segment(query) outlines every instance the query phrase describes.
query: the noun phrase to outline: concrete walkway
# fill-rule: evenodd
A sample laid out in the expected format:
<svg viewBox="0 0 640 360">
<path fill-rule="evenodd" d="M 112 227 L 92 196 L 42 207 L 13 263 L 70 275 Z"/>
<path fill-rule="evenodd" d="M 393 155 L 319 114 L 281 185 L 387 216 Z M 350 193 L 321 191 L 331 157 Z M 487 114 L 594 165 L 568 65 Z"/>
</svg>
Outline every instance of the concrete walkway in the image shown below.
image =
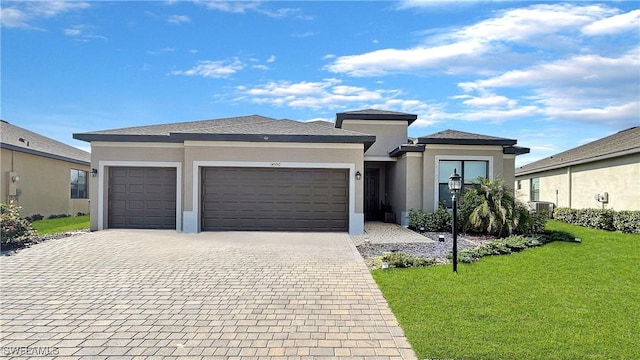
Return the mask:
<svg viewBox="0 0 640 360">
<path fill-rule="evenodd" d="M 346 234 L 272 233 L 252 232 L 181 234 L 170 231 L 134 231 L 110 230 L 49 241 L 1 258 L 0 350 L 5 357 L 31 357 L 63 359 L 177 358 L 210 359 L 248 359 L 252 358 L 291 359 L 349 358 L 354 359 L 415 359 L 414 354 L 360 256 Z"/>
<path fill-rule="evenodd" d="M 400 225 L 391 223 L 375 222 L 365 222 L 364 229 L 364 234 L 360 235 L 352 235 L 351 238 L 355 245 L 360 245 L 368 241 L 372 244 L 397 243 L 422 243 L 435 242 L 434 240 L 419 234 Z"/>
</svg>

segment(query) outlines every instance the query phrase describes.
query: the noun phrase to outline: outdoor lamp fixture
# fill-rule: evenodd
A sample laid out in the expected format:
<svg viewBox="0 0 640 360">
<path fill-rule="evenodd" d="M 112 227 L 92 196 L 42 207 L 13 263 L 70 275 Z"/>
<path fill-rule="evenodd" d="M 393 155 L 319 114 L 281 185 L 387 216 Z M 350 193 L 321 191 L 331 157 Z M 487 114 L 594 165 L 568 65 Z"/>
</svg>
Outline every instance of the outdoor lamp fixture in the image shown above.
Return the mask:
<svg viewBox="0 0 640 360">
<path fill-rule="evenodd" d="M 355 174 L 356 180 L 361 180 L 362 175 L 360 171 L 357 171 Z"/>
<path fill-rule="evenodd" d="M 91 175 L 92 177 L 96 177 L 98 173 L 98 170 L 94 168 L 92 168 L 91 171 Z"/>
<path fill-rule="evenodd" d="M 452 205 L 453 215 L 452 225 L 453 245 L 453 269 L 454 273 L 457 273 L 457 201 L 456 196 L 460 191 L 462 186 L 461 177 L 457 172 L 457 169 L 454 169 L 454 171 L 449 178 L 448 187 L 452 195 Z"/>
</svg>

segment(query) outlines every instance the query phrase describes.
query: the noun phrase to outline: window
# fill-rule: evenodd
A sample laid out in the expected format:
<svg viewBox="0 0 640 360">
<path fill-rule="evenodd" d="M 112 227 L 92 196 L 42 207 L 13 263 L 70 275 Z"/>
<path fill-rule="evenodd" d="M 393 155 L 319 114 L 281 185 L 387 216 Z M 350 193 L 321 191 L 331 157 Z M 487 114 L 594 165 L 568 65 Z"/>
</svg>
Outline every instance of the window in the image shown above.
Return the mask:
<svg viewBox="0 0 640 360">
<path fill-rule="evenodd" d="M 540 192 L 539 178 L 533 178 L 531 179 L 530 192 L 530 201 L 539 201 L 539 190 Z"/>
<path fill-rule="evenodd" d="M 71 199 L 84 199 L 88 198 L 87 195 L 87 171 L 79 170 L 75 169 L 71 169 Z"/>
<path fill-rule="evenodd" d="M 451 194 L 448 188 L 448 182 L 450 176 L 453 172 L 455 168 L 461 176 L 464 182 L 460 193 L 464 192 L 465 188 L 478 182 L 478 178 L 488 178 L 489 161 L 469 160 L 439 160 L 439 201 L 445 203 L 448 209 L 452 206 Z"/>
<path fill-rule="evenodd" d="M 522 188 L 521 180 L 518 180 L 517 183 L 517 190 L 521 190 Z"/>
</svg>

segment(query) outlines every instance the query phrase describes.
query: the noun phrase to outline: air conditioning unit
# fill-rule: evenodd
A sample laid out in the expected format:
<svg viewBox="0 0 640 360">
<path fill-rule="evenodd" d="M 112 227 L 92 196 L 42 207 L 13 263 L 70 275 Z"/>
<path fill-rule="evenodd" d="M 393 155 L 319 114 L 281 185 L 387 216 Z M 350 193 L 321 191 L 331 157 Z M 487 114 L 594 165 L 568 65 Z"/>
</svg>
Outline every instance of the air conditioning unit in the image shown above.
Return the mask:
<svg viewBox="0 0 640 360">
<path fill-rule="evenodd" d="M 536 212 L 541 211 L 545 211 L 552 215 L 555 207 L 555 204 L 551 202 L 541 201 L 536 201 L 532 202 L 529 202 L 529 205 L 532 210 Z"/>
</svg>

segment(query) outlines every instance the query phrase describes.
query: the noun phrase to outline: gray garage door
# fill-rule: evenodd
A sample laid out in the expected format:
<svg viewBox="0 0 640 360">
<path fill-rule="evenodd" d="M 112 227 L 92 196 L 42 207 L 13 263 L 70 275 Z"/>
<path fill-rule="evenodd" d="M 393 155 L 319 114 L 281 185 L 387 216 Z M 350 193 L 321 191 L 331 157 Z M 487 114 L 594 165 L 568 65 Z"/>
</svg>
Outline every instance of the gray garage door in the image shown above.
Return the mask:
<svg viewBox="0 0 640 360">
<path fill-rule="evenodd" d="M 298 169 L 276 168 L 242 168 L 221 167 L 202 169 L 202 230 L 258 230 L 281 231 L 348 231 L 348 169 Z"/>
<path fill-rule="evenodd" d="M 108 218 L 109 228 L 165 229 L 176 229 L 176 168 L 136 167 L 111 167 L 109 171 L 108 210 Z"/>
</svg>

